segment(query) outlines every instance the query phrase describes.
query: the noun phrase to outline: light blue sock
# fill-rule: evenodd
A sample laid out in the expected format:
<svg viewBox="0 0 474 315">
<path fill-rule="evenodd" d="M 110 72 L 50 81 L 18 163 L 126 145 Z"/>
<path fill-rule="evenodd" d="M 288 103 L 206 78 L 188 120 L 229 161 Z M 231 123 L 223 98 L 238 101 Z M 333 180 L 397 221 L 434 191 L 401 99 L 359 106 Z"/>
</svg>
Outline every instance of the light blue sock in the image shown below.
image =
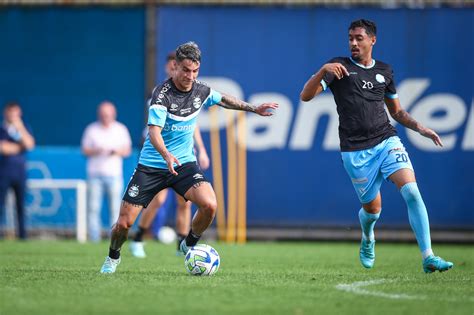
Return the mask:
<svg viewBox="0 0 474 315">
<path fill-rule="evenodd" d="M 376 222 L 380 216 L 380 212 L 376 214 L 373 214 L 366 212 L 362 207 L 359 212 L 359 218 L 362 230 L 362 234 L 364 239 L 369 240 L 374 240 L 374 227 Z"/>
<path fill-rule="evenodd" d="M 423 257 L 424 258 L 432 253 L 431 244 L 429 222 L 427 211 L 416 182 L 410 182 L 401 187 L 400 192 L 406 202 L 408 209 L 409 222 L 414 232 L 421 252 Z"/>
</svg>

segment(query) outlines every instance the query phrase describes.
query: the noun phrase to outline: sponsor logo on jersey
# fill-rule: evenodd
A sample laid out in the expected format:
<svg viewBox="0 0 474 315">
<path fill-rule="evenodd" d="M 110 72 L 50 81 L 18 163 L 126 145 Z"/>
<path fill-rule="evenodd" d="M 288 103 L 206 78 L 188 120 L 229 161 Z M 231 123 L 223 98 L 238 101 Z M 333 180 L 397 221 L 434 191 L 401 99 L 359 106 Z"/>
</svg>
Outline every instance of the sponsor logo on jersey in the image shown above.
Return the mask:
<svg viewBox="0 0 474 315">
<path fill-rule="evenodd" d="M 153 103 L 156 104 L 161 104 L 163 100 L 164 96 L 164 94 L 172 87 L 167 83 L 165 84 L 164 84 L 162 88 L 158 94 L 157 98 L 156 99 Z"/>
<path fill-rule="evenodd" d="M 139 192 L 139 186 L 134 184 L 134 185 L 131 186 L 128 191 L 128 195 L 133 198 L 137 196 L 138 196 Z"/>
<path fill-rule="evenodd" d="M 172 103 L 170 107 L 170 111 L 177 111 L 178 109 L 178 105 L 174 103 Z"/>
<path fill-rule="evenodd" d="M 385 81 L 385 80 L 384 76 L 380 74 L 376 74 L 375 78 L 377 82 L 382 83 L 386 82 Z"/>
<path fill-rule="evenodd" d="M 171 125 L 170 127 L 170 124 L 166 123 L 163 129 L 165 131 L 188 131 L 193 130 L 193 125 Z"/>
<path fill-rule="evenodd" d="M 190 113 L 192 109 L 190 108 L 183 108 L 185 109 L 181 109 L 180 112 L 181 115 Z"/>
<path fill-rule="evenodd" d="M 193 106 L 197 109 L 201 107 L 202 103 L 201 99 L 198 97 L 196 97 L 193 102 Z"/>
<path fill-rule="evenodd" d="M 355 72 L 349 72 L 349 75 L 356 75 L 359 73 Z"/>
</svg>

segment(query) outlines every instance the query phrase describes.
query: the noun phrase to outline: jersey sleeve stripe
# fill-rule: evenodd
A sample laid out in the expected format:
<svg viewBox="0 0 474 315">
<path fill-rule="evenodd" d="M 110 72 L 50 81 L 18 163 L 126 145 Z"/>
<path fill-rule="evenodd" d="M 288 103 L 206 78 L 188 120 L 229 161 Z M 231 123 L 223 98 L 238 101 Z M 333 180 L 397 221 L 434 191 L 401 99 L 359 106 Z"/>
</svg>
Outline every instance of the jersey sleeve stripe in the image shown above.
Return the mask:
<svg viewBox="0 0 474 315">
<path fill-rule="evenodd" d="M 397 93 L 393 94 L 389 93 L 385 93 L 385 97 L 392 99 L 396 99 L 398 98 L 398 94 Z"/>
<path fill-rule="evenodd" d="M 323 80 L 322 79 L 320 83 L 324 91 L 327 89 L 327 83 Z"/>
</svg>

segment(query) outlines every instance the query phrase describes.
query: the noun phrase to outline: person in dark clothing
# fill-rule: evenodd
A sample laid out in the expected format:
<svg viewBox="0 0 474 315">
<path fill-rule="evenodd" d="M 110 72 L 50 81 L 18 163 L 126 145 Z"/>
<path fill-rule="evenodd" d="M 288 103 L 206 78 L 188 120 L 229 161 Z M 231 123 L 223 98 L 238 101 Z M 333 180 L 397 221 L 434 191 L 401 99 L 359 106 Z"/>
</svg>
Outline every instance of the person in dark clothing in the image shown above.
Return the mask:
<svg viewBox="0 0 474 315">
<path fill-rule="evenodd" d="M 27 235 L 25 227 L 25 213 L 24 204 L 26 188 L 26 152 L 33 149 L 35 145 L 35 140 L 32 134 L 30 127 L 23 122 L 22 117 L 22 111 L 20 105 L 15 102 L 10 102 L 5 105 L 3 112 L 3 122 L 0 128 L 0 212 L 3 216 L 5 212 L 6 195 L 10 187 L 12 188 L 15 196 L 17 215 L 17 236 L 21 239 L 26 239 Z"/>
</svg>

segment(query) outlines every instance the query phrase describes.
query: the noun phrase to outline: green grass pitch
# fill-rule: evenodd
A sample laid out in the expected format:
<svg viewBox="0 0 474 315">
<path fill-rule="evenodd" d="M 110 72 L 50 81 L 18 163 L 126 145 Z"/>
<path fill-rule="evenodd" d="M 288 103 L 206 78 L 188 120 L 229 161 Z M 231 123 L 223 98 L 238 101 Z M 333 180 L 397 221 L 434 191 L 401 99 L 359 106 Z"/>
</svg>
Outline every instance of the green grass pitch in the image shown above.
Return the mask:
<svg viewBox="0 0 474 315">
<path fill-rule="evenodd" d="M 419 252 L 415 244 L 386 244 L 379 242 L 376 247 L 376 262 L 373 270 L 365 270 L 358 262 L 358 243 L 275 243 L 251 242 L 245 245 L 232 245 L 221 243 L 209 243 L 219 251 L 222 266 L 214 277 L 197 277 L 188 275 L 184 268 L 183 257 L 175 256 L 174 245 L 167 246 L 151 241 L 145 246 L 149 256 L 143 260 L 131 257 L 126 245 L 122 251 L 122 262 L 114 275 L 100 275 L 99 270 L 108 250 L 108 243 L 94 244 L 79 244 L 73 241 L 30 241 L 26 242 L 0 241 L 0 315 L 107 314 L 220 314 L 378 314 L 474 314 L 474 289 L 472 284 L 474 259 L 473 246 L 434 245 L 435 253 L 456 263 L 454 269 L 444 273 L 423 274 Z"/>
</svg>

